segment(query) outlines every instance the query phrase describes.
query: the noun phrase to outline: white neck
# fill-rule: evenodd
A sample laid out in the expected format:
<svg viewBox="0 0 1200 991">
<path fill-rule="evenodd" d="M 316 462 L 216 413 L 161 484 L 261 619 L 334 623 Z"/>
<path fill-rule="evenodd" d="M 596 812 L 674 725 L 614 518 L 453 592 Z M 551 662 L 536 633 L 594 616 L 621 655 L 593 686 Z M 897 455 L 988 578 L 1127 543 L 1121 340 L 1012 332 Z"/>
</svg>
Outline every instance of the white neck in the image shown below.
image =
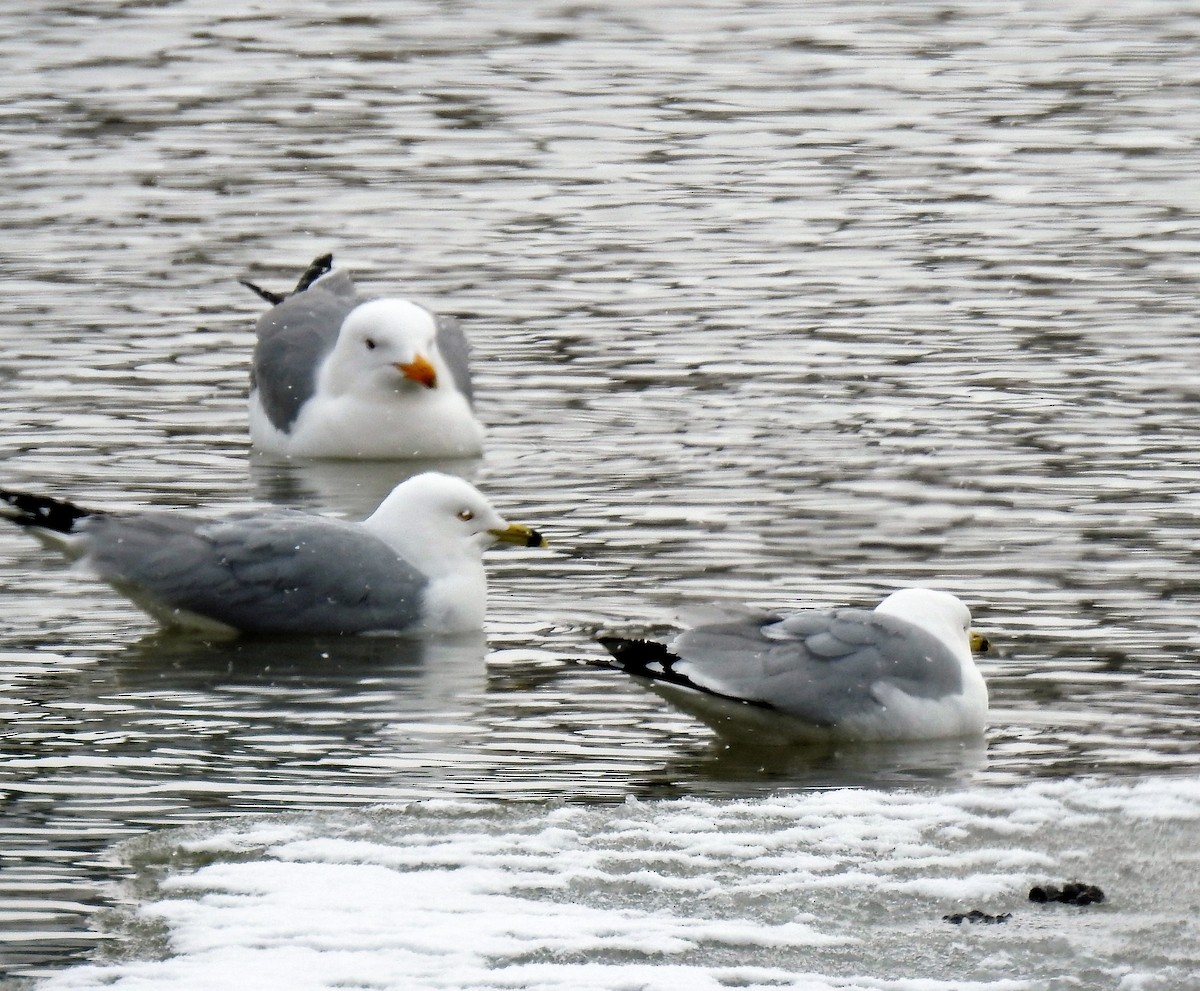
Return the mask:
<svg viewBox="0 0 1200 991">
<path fill-rule="evenodd" d="M 486 581 L 482 563 L 477 561 L 474 568 L 465 568 L 456 575 L 438 578 L 431 581 L 425 592 L 423 605 L 427 619 L 425 625 L 430 632 L 448 633 L 477 630 L 483 626 L 486 610 Z"/>
</svg>

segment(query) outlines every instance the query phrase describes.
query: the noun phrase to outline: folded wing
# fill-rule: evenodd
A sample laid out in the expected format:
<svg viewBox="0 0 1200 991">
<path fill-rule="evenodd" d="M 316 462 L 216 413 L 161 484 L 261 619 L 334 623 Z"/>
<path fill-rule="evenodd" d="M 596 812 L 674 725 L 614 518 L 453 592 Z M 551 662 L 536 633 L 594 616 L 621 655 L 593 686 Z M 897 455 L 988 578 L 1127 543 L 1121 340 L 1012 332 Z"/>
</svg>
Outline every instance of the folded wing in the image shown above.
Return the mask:
<svg viewBox="0 0 1200 991">
<path fill-rule="evenodd" d="M 148 513 L 134 517 L 100 516 L 87 522 L 88 560 L 98 574 L 168 622 L 172 612 L 183 611 L 247 632 L 359 632 L 406 629 L 419 621 L 426 577 L 380 541 L 353 524 L 292 512 L 246 515 L 214 523 L 175 513 Z"/>
</svg>

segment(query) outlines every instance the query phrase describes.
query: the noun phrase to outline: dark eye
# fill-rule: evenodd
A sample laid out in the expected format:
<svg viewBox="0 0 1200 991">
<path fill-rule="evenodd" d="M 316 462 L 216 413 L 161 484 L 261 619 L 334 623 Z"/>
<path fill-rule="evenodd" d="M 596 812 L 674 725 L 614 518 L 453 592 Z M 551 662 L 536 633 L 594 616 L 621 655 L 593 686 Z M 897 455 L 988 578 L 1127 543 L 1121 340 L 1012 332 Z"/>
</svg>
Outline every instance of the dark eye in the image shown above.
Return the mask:
<svg viewBox="0 0 1200 991">
<path fill-rule="evenodd" d="M 474 512 L 469 509 L 462 509 L 457 513 L 457 517 L 461 520 L 465 522 L 473 520 L 475 516 Z"/>
<path fill-rule="evenodd" d="M 365 344 L 368 350 L 372 350 L 376 349 L 376 344 L 375 340 L 371 338 L 367 338 L 365 341 Z"/>
</svg>

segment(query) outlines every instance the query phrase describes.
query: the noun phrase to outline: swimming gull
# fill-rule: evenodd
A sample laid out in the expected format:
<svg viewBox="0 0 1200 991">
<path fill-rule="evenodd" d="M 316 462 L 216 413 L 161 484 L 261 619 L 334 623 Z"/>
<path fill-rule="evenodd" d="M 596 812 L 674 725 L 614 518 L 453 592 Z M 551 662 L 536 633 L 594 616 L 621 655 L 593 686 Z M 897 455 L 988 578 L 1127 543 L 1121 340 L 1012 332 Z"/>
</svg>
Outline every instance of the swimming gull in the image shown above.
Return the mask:
<svg viewBox="0 0 1200 991">
<path fill-rule="evenodd" d="M 482 628 L 487 593 L 481 552 L 495 542 L 540 547 L 546 543 L 535 529 L 505 521 L 478 490 L 461 478 L 432 472 L 412 477 L 395 487 L 371 516 L 358 524 L 288 509 L 270 508 L 215 519 L 172 511 L 117 513 L 91 511 L 64 501 L 0 489 L 0 514 L 91 570 L 166 626 L 260 633 L 456 633 Z"/>
<path fill-rule="evenodd" d="M 241 280 L 273 307 L 258 320 L 249 399 L 250 434 L 255 447 L 271 453 L 298 457 L 382 459 L 472 457 L 481 454 L 484 430 L 474 413 L 467 340 L 457 321 L 400 298 L 364 299 L 344 271 L 332 272 L 332 254 L 315 259 L 290 294 L 275 293 Z"/>
<path fill-rule="evenodd" d="M 874 609 L 805 610 L 782 616 L 759 616 L 700 626 L 681 633 L 669 644 L 615 637 L 599 638 L 619 667 L 685 711 L 705 721 L 722 736 L 771 742 L 885 741 L 931 739 L 979 734 L 984 728 L 988 701 L 986 685 L 971 653 L 988 649 L 988 641 L 970 629 L 971 616 L 966 605 L 948 592 L 911 587 L 893 593 Z"/>
</svg>

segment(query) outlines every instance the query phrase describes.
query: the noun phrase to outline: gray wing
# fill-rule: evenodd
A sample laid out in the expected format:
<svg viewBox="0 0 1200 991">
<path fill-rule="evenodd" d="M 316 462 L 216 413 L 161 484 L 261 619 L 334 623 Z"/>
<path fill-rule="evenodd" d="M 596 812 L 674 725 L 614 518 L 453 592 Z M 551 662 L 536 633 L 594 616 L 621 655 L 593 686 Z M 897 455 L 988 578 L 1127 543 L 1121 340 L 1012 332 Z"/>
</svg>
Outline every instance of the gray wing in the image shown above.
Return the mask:
<svg viewBox="0 0 1200 991">
<path fill-rule="evenodd" d="M 437 330 L 436 338 L 438 349 L 450 370 L 454 384 L 458 391 L 465 395 L 469 404 L 473 406 L 473 389 L 469 368 L 470 350 L 469 343 L 457 319 L 451 316 L 435 315 Z"/>
<path fill-rule="evenodd" d="M 402 630 L 420 621 L 426 577 L 358 525 L 285 510 L 214 521 L 170 513 L 94 517 L 85 524 L 89 561 L 101 577 L 142 604 L 156 605 L 156 615 L 182 609 L 250 633 L 356 633 L 377 630 Z"/>
<path fill-rule="evenodd" d="M 888 684 L 916 697 L 937 698 L 961 690 L 961 669 L 953 653 L 934 636 L 898 618 L 865 610 L 843 609 L 831 611 L 807 611 L 769 622 L 740 622 L 697 628 L 681 634 L 670 647 L 679 658 L 673 665 L 675 675 L 689 680 L 702 690 L 759 704 L 817 725 L 834 726 L 855 713 L 878 708 L 877 687 Z"/>
<path fill-rule="evenodd" d="M 323 359 L 333 347 L 345 317 L 361 302 L 350 277 L 345 272 L 336 272 L 319 279 L 306 289 L 290 294 L 261 317 L 257 325 L 257 339 L 251 375 L 251 390 L 257 389 L 262 406 L 274 426 L 281 431 L 289 430 L 303 406 L 315 392 L 317 371 Z"/>
</svg>

